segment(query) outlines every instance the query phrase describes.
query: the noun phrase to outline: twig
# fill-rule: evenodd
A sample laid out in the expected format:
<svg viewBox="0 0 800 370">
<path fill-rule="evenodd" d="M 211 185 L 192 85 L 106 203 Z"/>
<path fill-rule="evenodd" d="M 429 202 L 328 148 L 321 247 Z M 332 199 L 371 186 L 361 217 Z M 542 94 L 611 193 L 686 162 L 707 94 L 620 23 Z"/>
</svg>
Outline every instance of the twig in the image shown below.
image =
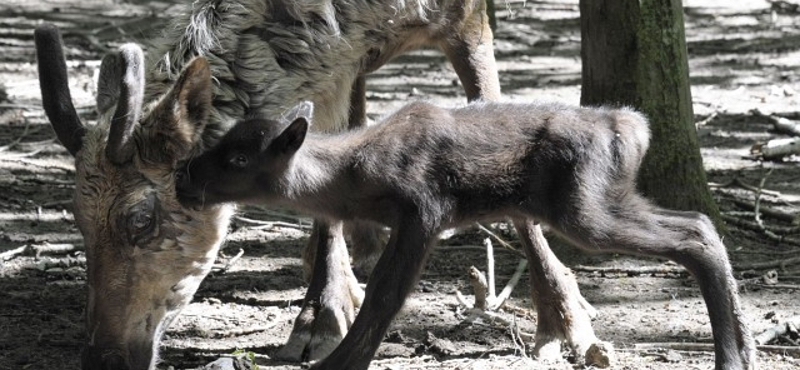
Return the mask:
<svg viewBox="0 0 800 370">
<path fill-rule="evenodd" d="M 486 227 L 479 223 L 476 223 L 476 226 L 482 231 L 486 233 L 493 238 L 498 242 L 504 247 L 515 252 L 520 256 L 525 257 L 522 252 L 517 249 L 500 237 L 495 233 Z"/>
<path fill-rule="evenodd" d="M 707 124 L 713 120 L 719 115 L 719 111 L 716 110 L 713 112 L 707 117 L 695 123 L 695 127 L 698 127 L 703 126 Z"/>
<path fill-rule="evenodd" d="M 433 250 L 434 253 L 448 252 L 461 251 L 476 251 L 485 252 L 485 246 L 471 245 L 437 245 Z M 516 255 L 518 254 L 514 251 L 503 248 L 495 251 L 501 252 L 512 253 Z"/>
<path fill-rule="evenodd" d="M 8 144 L 3 146 L 0 146 L 0 151 L 4 151 L 14 147 L 15 146 L 21 142 L 28 133 L 29 132 L 30 124 L 30 120 L 26 120 L 26 123 L 23 129 L 23 131 L 15 140 Z"/>
<path fill-rule="evenodd" d="M 243 255 L 244 254 L 244 250 L 240 248 L 237 254 L 230 258 L 223 266 L 216 269 L 213 271 L 223 273 L 228 271 Z"/>
<path fill-rule="evenodd" d="M 225 338 L 246 335 L 268 331 L 275 327 L 277 322 L 264 325 L 262 325 L 245 328 L 236 328 L 222 332 L 217 332 L 213 333 L 212 338 Z"/>
<path fill-rule="evenodd" d="M 773 172 L 774 168 L 770 168 L 767 172 L 761 179 L 759 183 L 757 191 L 755 195 L 755 206 L 754 211 L 755 215 L 754 217 L 756 222 L 761 229 L 765 233 L 772 233 L 766 229 L 760 215 L 760 204 L 762 191 L 767 179 Z M 772 234 L 776 237 L 777 235 Z"/>
<path fill-rule="evenodd" d="M 3 154 L 0 158 L 0 159 L 5 160 L 11 160 L 15 159 L 24 158 L 36 155 L 45 149 L 43 148 L 38 148 L 38 149 L 25 153 L 16 153 L 10 154 L 12 153 Z"/>
<path fill-rule="evenodd" d="M 516 269 L 509 281 L 498 296 L 491 303 L 489 308 L 492 310 L 496 310 L 503 306 L 507 298 L 508 298 L 519 281 L 524 271 L 526 270 L 528 262 L 527 259 L 520 259 L 520 260 Z"/>
<path fill-rule="evenodd" d="M 31 104 L 7 103 L 0 103 L 0 109 L 14 109 L 35 110 L 43 110 L 42 106 Z"/>
</svg>

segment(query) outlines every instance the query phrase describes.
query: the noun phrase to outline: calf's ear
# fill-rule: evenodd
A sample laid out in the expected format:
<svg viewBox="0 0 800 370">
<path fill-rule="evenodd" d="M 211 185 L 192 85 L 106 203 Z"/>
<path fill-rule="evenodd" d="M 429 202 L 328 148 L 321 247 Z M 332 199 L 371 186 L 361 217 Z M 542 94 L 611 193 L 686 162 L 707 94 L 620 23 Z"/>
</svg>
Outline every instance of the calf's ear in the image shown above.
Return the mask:
<svg viewBox="0 0 800 370">
<path fill-rule="evenodd" d="M 162 164 L 173 164 L 187 157 L 201 138 L 202 132 L 211 114 L 212 106 L 212 94 L 211 71 L 208 63 L 203 57 L 197 57 L 188 63 L 171 89 L 153 109 L 144 121 L 147 147 L 144 153 L 140 153 L 140 157 L 147 162 Z"/>
<path fill-rule="evenodd" d="M 274 139 L 268 147 L 273 153 L 278 154 L 292 155 L 300 148 L 304 141 L 309 125 L 308 120 L 304 117 L 299 117 L 289 124 L 278 137 Z"/>
</svg>

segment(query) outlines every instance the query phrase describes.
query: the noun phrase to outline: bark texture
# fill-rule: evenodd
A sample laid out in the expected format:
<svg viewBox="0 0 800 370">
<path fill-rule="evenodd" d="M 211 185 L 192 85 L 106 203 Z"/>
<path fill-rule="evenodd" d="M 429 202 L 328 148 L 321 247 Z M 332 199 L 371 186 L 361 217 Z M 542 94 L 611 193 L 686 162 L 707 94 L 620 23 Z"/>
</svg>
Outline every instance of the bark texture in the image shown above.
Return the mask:
<svg viewBox="0 0 800 370">
<path fill-rule="evenodd" d="M 651 145 L 639 175 L 638 188 L 658 205 L 671 209 L 699 211 L 709 216 L 717 226 L 721 225 L 719 211 L 708 188 L 693 117 L 682 6 L 681 0 L 580 0 L 582 46 L 582 105 L 625 105 L 637 108 L 649 118 L 652 135 Z"/>
</svg>

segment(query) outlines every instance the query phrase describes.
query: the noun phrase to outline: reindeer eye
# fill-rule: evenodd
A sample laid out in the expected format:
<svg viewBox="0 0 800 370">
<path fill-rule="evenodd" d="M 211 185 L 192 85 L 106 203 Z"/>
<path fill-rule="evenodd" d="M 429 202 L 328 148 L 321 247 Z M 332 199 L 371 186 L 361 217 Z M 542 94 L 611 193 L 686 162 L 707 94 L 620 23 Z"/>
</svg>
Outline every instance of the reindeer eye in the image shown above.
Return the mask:
<svg viewBox="0 0 800 370">
<path fill-rule="evenodd" d="M 148 214 L 140 213 L 134 215 L 131 218 L 130 222 L 133 230 L 139 231 L 147 229 L 151 225 L 152 221 L 152 216 Z"/>
<path fill-rule="evenodd" d="M 243 168 L 247 166 L 249 162 L 249 158 L 245 155 L 240 153 L 232 157 L 230 160 L 231 165 L 232 165 L 239 168 Z"/>
<path fill-rule="evenodd" d="M 156 228 L 157 224 L 156 215 L 156 198 L 152 196 L 133 207 L 128 214 L 125 222 L 125 226 L 130 244 L 139 244 L 144 243 L 156 236 L 157 232 Z"/>
</svg>

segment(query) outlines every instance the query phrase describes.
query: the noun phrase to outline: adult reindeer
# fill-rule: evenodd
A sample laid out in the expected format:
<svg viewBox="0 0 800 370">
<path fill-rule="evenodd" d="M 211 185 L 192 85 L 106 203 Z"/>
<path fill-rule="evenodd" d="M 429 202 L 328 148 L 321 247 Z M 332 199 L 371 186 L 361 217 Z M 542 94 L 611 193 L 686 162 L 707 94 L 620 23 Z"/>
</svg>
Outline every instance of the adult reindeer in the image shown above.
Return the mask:
<svg viewBox="0 0 800 370">
<path fill-rule="evenodd" d="M 175 169 L 180 161 L 205 151 L 237 120 L 250 116 L 277 116 L 303 99 L 313 100 L 322 131 L 337 131 L 364 123 L 364 76 L 398 54 L 423 45 L 438 46 L 451 61 L 470 100 L 498 98 L 499 86 L 484 3 L 480 0 L 330 0 L 308 1 L 278 0 L 200 0 L 193 3 L 190 11 L 171 24 L 145 61 L 138 46 L 127 45 L 103 60 L 98 86 L 97 108 L 100 114 L 97 125 L 84 126 L 72 106 L 60 37 L 55 26 L 42 25 L 35 34 L 44 108 L 60 141 L 75 158 L 76 174 L 74 209 L 76 222 L 86 242 L 88 279 L 87 322 L 88 342 L 82 354 L 83 369 L 151 369 L 155 366 L 159 339 L 176 315 L 190 300 L 202 279 L 206 276 L 224 238 L 233 209 L 229 206 L 199 211 L 180 207 L 174 196 Z M 350 269 L 340 223 L 316 222 L 308 248 L 319 256 L 304 305 L 283 353 L 284 357 L 318 359 L 329 353 L 345 334 L 363 295 Z M 356 232 L 354 239 L 370 241 L 370 232 Z"/>
</svg>

